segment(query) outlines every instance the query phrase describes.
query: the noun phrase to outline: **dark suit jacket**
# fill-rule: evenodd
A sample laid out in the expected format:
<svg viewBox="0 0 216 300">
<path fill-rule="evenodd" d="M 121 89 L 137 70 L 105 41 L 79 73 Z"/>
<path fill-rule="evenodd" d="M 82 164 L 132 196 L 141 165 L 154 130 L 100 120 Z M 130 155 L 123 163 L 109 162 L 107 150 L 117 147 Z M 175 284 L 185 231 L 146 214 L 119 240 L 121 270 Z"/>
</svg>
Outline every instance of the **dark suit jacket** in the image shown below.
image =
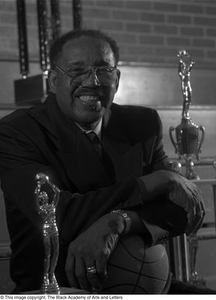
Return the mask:
<svg viewBox="0 0 216 300">
<path fill-rule="evenodd" d="M 15 292 L 39 289 L 41 284 L 43 271 L 43 251 L 41 221 L 34 196 L 34 190 L 36 186 L 35 176 L 39 171 L 47 174 L 54 183 L 62 190 L 59 204 L 57 208 L 57 218 L 60 240 L 60 253 L 56 275 L 61 286 L 67 286 L 64 269 L 68 243 L 101 216 L 115 208 L 120 207 L 139 211 L 146 225 L 146 243 L 153 244 L 166 240 L 169 236 L 173 236 L 183 232 L 186 224 L 186 216 L 182 209 L 167 201 L 165 196 L 150 203 L 144 203 L 147 192 L 138 178 L 155 170 L 168 167 L 168 160 L 164 152 L 162 142 L 162 126 L 157 112 L 149 108 L 140 107 L 112 105 L 111 110 L 104 116 L 102 128 L 102 146 L 111 161 L 109 165 L 113 168 L 114 176 L 110 176 L 97 153 L 88 139 L 80 129 L 60 111 L 54 95 L 50 94 L 45 102 L 33 108 L 18 110 L 0 121 L 0 172 L 1 184 L 4 194 L 8 225 L 11 241 L 12 254 L 11 259 L 11 276 L 17 285 Z"/>
</svg>

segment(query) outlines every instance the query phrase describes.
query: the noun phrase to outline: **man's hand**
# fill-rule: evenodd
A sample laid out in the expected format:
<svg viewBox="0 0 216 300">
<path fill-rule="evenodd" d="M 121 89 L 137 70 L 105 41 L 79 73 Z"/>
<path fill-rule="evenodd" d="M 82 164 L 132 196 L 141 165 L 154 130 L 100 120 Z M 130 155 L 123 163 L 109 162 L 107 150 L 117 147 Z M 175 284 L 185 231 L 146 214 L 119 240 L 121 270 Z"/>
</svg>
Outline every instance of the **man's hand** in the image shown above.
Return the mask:
<svg viewBox="0 0 216 300">
<path fill-rule="evenodd" d="M 75 240 L 70 243 L 65 267 L 66 274 L 71 287 L 80 288 L 89 291 L 102 289 L 102 281 L 107 274 L 106 265 L 110 255 L 118 243 L 119 234 L 124 230 L 124 225 L 123 218 L 118 214 L 106 214 L 100 218 L 94 223 L 84 232 L 79 235 Z"/>
<path fill-rule="evenodd" d="M 169 200 L 178 205 L 182 207 L 187 213 L 188 224 L 186 230 L 186 234 L 189 235 L 195 232 L 201 227 L 205 213 L 205 210 L 201 191 L 198 188 L 194 183 L 187 179 L 181 176 L 180 176 L 179 180 L 175 183 L 174 187 L 170 193 L 169 194 Z"/>
<path fill-rule="evenodd" d="M 169 196 L 169 200 L 181 207 L 187 212 L 188 225 L 186 229 L 186 232 L 188 235 L 197 230 L 201 226 L 205 212 L 205 210 L 201 192 L 196 185 L 189 180 L 182 176 L 178 173 L 166 170 L 160 170 L 145 176 L 140 177 L 144 184 L 145 188 L 145 193 L 146 195 L 144 201 L 150 201 L 159 196 L 167 194 Z"/>
</svg>

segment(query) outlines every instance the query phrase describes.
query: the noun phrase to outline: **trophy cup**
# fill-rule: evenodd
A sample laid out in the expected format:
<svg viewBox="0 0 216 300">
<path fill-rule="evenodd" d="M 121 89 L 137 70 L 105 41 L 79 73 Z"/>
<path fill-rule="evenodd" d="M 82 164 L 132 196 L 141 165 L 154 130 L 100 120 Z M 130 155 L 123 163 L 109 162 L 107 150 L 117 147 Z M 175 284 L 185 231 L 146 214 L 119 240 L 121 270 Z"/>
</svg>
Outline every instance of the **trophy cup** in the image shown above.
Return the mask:
<svg viewBox="0 0 216 300">
<path fill-rule="evenodd" d="M 55 269 L 57 264 L 59 253 L 59 245 L 58 230 L 56 222 L 56 217 L 55 215 L 57 203 L 58 205 L 60 191 L 49 179 L 49 177 L 42 173 L 38 173 L 36 176 L 37 185 L 35 189 L 35 196 L 39 214 L 42 216 L 43 226 L 42 233 L 43 231 L 43 239 L 45 255 L 44 258 L 44 266 L 43 281 L 41 287 L 41 294 L 60 294 L 60 289 L 55 276 Z M 52 199 L 49 198 L 48 193 L 41 188 L 47 184 L 51 187 L 53 196 Z"/>
<path fill-rule="evenodd" d="M 189 55 L 185 50 L 180 50 L 177 56 L 179 57 L 179 62 L 178 73 L 181 79 L 181 85 L 183 97 L 183 102 L 182 117 L 180 125 L 178 125 L 175 129 L 172 125 L 169 130 L 170 139 L 175 149 L 175 152 L 179 155 L 179 159 L 184 158 L 186 167 L 186 178 L 191 179 L 200 179 L 198 175 L 194 171 L 194 157 L 199 161 L 199 154 L 201 151 L 201 147 L 203 143 L 205 133 L 205 129 L 203 126 L 199 126 L 193 123 L 189 115 L 189 110 L 191 102 L 192 96 L 192 90 L 190 82 L 190 72 L 194 64 Z M 174 139 L 172 132 L 175 131 L 176 141 Z"/>
</svg>

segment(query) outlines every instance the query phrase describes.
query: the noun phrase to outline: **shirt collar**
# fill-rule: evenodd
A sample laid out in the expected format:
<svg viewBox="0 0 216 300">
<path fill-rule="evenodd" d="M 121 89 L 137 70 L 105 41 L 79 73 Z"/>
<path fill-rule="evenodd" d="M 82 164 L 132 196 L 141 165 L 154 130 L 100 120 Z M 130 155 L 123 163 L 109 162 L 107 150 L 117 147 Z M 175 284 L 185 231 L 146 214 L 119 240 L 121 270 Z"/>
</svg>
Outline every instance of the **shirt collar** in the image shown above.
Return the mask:
<svg viewBox="0 0 216 300">
<path fill-rule="evenodd" d="M 94 129 L 90 130 L 86 130 L 81 127 L 77 122 L 75 122 L 78 127 L 79 127 L 81 131 L 87 134 L 88 134 L 88 133 L 93 131 L 99 138 L 101 141 L 101 134 L 102 122 L 102 118 L 101 118 L 97 125 L 96 125 Z"/>
</svg>

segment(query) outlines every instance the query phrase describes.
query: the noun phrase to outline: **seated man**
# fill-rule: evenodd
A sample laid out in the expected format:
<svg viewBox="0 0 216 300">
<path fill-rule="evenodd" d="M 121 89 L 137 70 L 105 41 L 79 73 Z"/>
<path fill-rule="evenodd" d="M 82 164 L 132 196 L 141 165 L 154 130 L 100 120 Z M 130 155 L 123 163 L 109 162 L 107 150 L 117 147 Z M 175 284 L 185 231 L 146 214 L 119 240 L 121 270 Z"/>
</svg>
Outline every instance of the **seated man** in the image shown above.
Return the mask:
<svg viewBox="0 0 216 300">
<path fill-rule="evenodd" d="M 118 236 L 134 232 L 141 234 L 146 244 L 150 246 L 185 232 L 189 234 L 198 229 L 202 222 L 204 211 L 201 193 L 195 185 L 176 172 L 170 170 L 170 163 L 163 149 L 161 121 L 156 111 L 150 108 L 130 106 L 120 106 L 112 103 L 119 84 L 120 72 L 118 68 L 119 52 L 115 41 L 100 31 L 87 30 L 69 32 L 53 42 L 50 52 L 50 63 L 49 80 L 50 92 L 45 102 L 33 108 L 21 109 L 2 119 L 0 123 L 0 177 L 5 200 L 8 226 L 11 240 L 11 276 L 16 285 L 14 293 L 20 293 L 31 290 L 40 289 L 43 277 L 43 263 L 44 251 L 41 230 L 42 226 L 34 195 L 36 174 L 43 173 L 61 190 L 56 210 L 60 244 L 58 264 L 56 270 L 57 280 L 60 286 L 80 288 L 90 291 L 95 288 L 100 291 L 106 272 L 106 264 L 118 240 Z M 93 132 L 94 143 L 88 134 Z M 117 209 L 122 211 L 115 213 L 110 213 Z M 91 272 L 95 276 L 87 276 Z"/>
</svg>

